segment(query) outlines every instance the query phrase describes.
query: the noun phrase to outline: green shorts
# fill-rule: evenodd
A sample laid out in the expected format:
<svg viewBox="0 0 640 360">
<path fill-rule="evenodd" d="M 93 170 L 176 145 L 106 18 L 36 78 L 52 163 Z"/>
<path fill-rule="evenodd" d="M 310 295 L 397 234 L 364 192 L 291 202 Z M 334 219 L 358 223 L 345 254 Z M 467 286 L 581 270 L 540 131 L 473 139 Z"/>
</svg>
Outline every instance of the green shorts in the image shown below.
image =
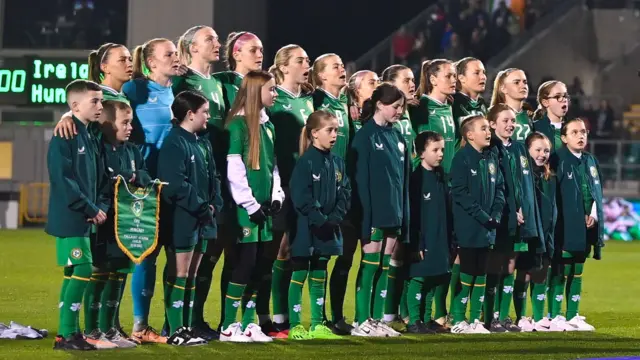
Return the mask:
<svg viewBox="0 0 640 360">
<path fill-rule="evenodd" d="M 268 242 L 272 241 L 273 237 L 272 222 L 272 217 L 268 215 L 263 225 L 259 225 L 251 222 L 246 211 L 242 209 L 238 209 L 238 226 L 237 233 L 238 243 L 245 243 Z"/>
<path fill-rule="evenodd" d="M 386 228 L 382 229 L 376 228 L 372 228 L 371 236 L 370 240 L 373 242 L 379 242 L 384 240 L 388 237 L 397 237 L 401 235 L 401 229 L 397 227 L 393 227 L 395 228 Z"/>
<path fill-rule="evenodd" d="M 194 251 L 202 254 L 206 253 L 210 239 L 204 237 L 203 236 L 199 236 L 197 244 L 195 246 Z M 213 239 L 211 239 L 211 240 L 215 240 Z"/>
<path fill-rule="evenodd" d="M 91 250 L 91 242 L 90 237 L 68 237 L 64 238 L 56 237 L 56 253 L 57 265 L 62 266 L 69 266 L 87 264 L 92 264 L 93 262 Z"/>
</svg>

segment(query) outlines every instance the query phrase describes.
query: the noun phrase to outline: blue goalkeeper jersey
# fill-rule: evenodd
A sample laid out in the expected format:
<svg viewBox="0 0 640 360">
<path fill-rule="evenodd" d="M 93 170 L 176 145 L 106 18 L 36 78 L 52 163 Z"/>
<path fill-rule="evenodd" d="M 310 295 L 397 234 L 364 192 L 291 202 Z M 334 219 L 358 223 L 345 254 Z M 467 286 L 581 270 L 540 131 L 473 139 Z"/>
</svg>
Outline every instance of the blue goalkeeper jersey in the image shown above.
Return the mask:
<svg viewBox="0 0 640 360">
<path fill-rule="evenodd" d="M 158 153 L 166 136 L 167 136 L 172 127 L 171 121 L 172 117 L 171 107 L 174 97 L 171 86 L 165 87 L 153 81 L 143 78 L 133 80 L 124 84 L 123 89 L 123 93 L 127 96 L 134 111 L 133 129 L 130 141 L 138 145 L 146 163 L 150 175 L 155 179 L 157 172 L 157 165 Z"/>
</svg>

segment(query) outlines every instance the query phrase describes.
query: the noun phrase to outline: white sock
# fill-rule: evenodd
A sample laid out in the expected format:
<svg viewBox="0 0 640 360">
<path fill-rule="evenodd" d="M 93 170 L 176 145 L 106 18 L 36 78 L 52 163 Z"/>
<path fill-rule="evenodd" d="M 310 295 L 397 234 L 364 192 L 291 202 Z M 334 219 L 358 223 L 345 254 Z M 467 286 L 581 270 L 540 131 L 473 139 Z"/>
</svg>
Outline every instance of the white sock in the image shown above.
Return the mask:
<svg viewBox="0 0 640 360">
<path fill-rule="evenodd" d="M 398 315 L 392 314 L 384 314 L 383 317 L 383 321 L 386 322 L 391 322 L 396 320 L 397 316 Z"/>
<path fill-rule="evenodd" d="M 288 315 L 286 314 L 274 314 L 273 318 L 273 322 L 276 323 L 280 324 L 285 323 L 288 319 Z"/>
</svg>

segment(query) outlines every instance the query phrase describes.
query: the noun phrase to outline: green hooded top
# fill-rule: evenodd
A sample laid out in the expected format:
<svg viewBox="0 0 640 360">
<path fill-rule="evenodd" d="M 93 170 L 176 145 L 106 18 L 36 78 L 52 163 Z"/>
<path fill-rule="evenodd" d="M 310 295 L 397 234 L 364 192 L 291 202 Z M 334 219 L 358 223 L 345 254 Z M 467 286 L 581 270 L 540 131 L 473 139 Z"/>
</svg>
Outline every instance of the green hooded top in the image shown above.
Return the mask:
<svg viewBox="0 0 640 360">
<path fill-rule="evenodd" d="M 488 148 L 479 153 L 471 144 L 467 143 L 454 157 L 451 170 L 452 202 L 452 210 L 455 234 L 459 246 L 466 248 L 482 248 L 492 246 L 495 242 L 496 230 L 490 228 L 490 218 L 500 222 L 505 204 L 503 175 L 499 168 L 498 158 Z"/>
</svg>

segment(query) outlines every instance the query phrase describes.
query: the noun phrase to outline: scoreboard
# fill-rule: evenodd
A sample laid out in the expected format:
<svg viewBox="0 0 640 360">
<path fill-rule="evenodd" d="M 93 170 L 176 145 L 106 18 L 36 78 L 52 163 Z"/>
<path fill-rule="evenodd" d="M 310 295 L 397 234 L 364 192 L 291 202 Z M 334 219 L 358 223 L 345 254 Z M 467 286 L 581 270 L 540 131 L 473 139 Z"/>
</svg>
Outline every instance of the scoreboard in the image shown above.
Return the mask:
<svg viewBox="0 0 640 360">
<path fill-rule="evenodd" d="M 88 69 L 87 58 L 53 58 L 30 56 L 23 57 L 6 57 L 0 58 L 0 105 L 38 106 L 53 105 L 62 105 L 66 103 L 65 87 L 70 82 L 76 79 L 88 79 Z"/>
</svg>

